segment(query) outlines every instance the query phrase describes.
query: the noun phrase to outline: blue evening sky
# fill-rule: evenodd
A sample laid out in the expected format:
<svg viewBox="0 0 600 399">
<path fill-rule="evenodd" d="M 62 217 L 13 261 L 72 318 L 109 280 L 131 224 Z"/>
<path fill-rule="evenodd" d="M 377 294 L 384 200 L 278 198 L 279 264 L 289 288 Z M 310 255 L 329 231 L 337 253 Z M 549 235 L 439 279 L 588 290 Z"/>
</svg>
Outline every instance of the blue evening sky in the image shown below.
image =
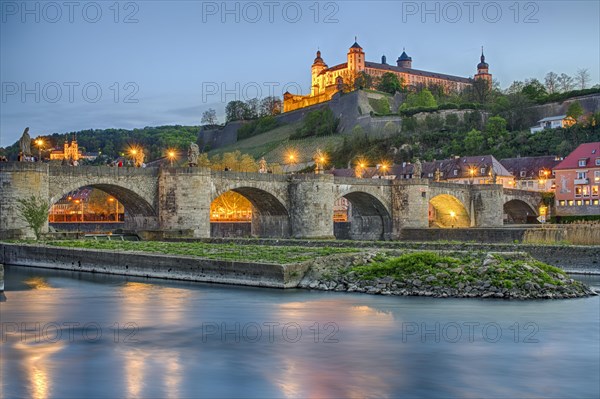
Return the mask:
<svg viewBox="0 0 600 399">
<path fill-rule="evenodd" d="M 357 35 L 368 61 L 379 62 L 383 53 L 392 64 L 404 48 L 413 59 L 413 68 L 463 76 L 473 76 L 483 44 L 492 75 L 505 89 L 512 81 L 535 77 L 542 80 L 548 71 L 574 75 L 579 68 L 588 68 L 592 85 L 600 81 L 600 6 L 598 1 L 462 1 L 452 2 L 392 1 L 268 1 L 246 2 L 176 1 L 1 1 L 0 40 L 0 79 L 1 83 L 0 146 L 13 144 L 28 125 L 33 136 L 92 128 L 129 128 L 170 124 L 199 125 L 202 111 L 215 107 L 222 122 L 227 101 L 271 94 L 281 96 L 284 91 L 308 93 L 310 81 L 310 67 L 319 47 L 328 66 L 345 62 L 347 50 Z"/>
</svg>

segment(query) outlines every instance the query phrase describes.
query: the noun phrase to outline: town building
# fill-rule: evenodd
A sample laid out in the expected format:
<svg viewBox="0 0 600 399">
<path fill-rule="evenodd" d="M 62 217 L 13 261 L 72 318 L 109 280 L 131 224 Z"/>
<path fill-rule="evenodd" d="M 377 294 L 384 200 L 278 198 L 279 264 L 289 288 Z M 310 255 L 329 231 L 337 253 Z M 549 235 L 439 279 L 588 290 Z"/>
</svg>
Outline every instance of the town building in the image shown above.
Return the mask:
<svg viewBox="0 0 600 399">
<path fill-rule="evenodd" d="M 78 145 L 76 138 L 74 136 L 70 144 L 66 139 L 64 144 L 63 149 L 55 149 L 50 152 L 50 160 L 61 160 L 65 159 L 68 160 L 79 161 L 83 157 Z"/>
<path fill-rule="evenodd" d="M 378 165 L 374 167 L 366 167 L 359 170 L 362 178 L 406 179 L 417 178 L 425 178 L 439 181 L 463 184 L 500 184 L 507 188 L 515 188 L 515 178 L 496 158 L 491 155 L 473 156 L 457 157 L 444 160 L 425 162 L 421 164 L 421 176 L 414 176 L 415 163 L 405 163 L 390 166 Z M 336 176 L 357 177 L 357 169 L 339 169 L 329 172 Z"/>
<path fill-rule="evenodd" d="M 360 45 L 356 41 L 348 50 L 346 62 L 330 67 L 324 61 L 319 50 L 311 67 L 311 95 L 295 95 L 288 92 L 284 93 L 284 112 L 290 111 L 324 102 L 330 100 L 334 94 L 344 87 L 353 87 L 356 79 L 362 72 L 374 78 L 380 78 L 386 73 L 394 73 L 405 88 L 436 85 L 448 92 L 459 92 L 470 86 L 478 79 L 484 80 L 491 88 L 492 76 L 489 72 L 489 64 L 485 62 L 485 57 L 482 50 L 480 62 L 477 66 L 477 72 L 473 78 L 468 78 L 421 70 L 412 68 L 412 59 L 404 50 L 398 58 L 395 65 L 389 65 L 384 55 L 379 63 L 366 61 L 365 53 Z"/>
<path fill-rule="evenodd" d="M 500 163 L 511 173 L 515 180 L 515 188 L 525 190 L 547 192 L 554 191 L 555 185 L 555 179 L 553 170 L 563 159 L 555 156 L 540 156 L 538 157 L 522 157 L 501 159 Z"/>
<path fill-rule="evenodd" d="M 566 115 L 558 115 L 544 118 L 538 121 L 538 125 L 531 127 L 530 131 L 532 134 L 546 129 L 568 128 L 576 123 L 575 119 Z"/>
<path fill-rule="evenodd" d="M 600 183 L 600 142 L 580 144 L 573 152 L 572 152 L 560 163 L 554 168 L 556 184 L 555 197 L 556 215 L 562 216 L 600 215 L 599 193 Z"/>
</svg>

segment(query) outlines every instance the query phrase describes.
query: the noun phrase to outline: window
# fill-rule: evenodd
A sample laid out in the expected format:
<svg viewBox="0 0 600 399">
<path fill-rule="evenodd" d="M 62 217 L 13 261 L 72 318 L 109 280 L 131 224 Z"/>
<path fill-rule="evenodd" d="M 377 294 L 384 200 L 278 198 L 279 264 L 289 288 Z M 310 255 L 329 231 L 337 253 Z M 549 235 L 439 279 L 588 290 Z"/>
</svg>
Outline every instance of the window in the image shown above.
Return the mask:
<svg viewBox="0 0 600 399">
<path fill-rule="evenodd" d="M 578 170 L 577 175 L 577 179 L 586 179 L 587 177 L 587 172 L 579 172 Z"/>
<path fill-rule="evenodd" d="M 568 206 L 573 206 L 574 202 L 573 200 L 568 200 Z"/>
<path fill-rule="evenodd" d="M 456 176 L 458 175 L 458 170 L 453 170 L 453 175 Z"/>
<path fill-rule="evenodd" d="M 599 194 L 599 186 L 596 185 L 591 187 L 591 192 L 592 196 L 596 196 L 596 198 Z"/>
<path fill-rule="evenodd" d="M 600 166 L 600 158 L 596 158 L 595 163 L 596 166 Z"/>
<path fill-rule="evenodd" d="M 582 186 L 576 186 L 575 189 L 575 197 L 581 197 L 582 195 Z"/>
<path fill-rule="evenodd" d="M 597 199 L 595 200 L 593 200 L 593 205 L 599 205 L 599 200 Z"/>
<path fill-rule="evenodd" d="M 484 167 L 480 168 L 480 173 L 481 175 L 485 175 L 486 171 L 486 169 L 487 168 Z"/>
<path fill-rule="evenodd" d="M 589 204 L 590 206 L 590 201 L 589 200 L 585 200 L 584 203 L 584 205 L 588 206 Z"/>
<path fill-rule="evenodd" d="M 565 206 L 566 202 L 565 200 L 560 200 L 559 202 L 559 206 Z"/>
<path fill-rule="evenodd" d="M 576 204 L 577 206 L 581 206 L 582 204 L 582 200 L 576 200 Z"/>
<path fill-rule="evenodd" d="M 522 178 L 526 177 L 526 171 L 520 171 L 520 177 Z"/>
<path fill-rule="evenodd" d="M 579 167 L 585 167 L 587 162 L 587 159 L 580 159 L 578 163 Z"/>
<path fill-rule="evenodd" d="M 596 182 L 600 182 L 600 171 L 595 171 L 594 174 L 594 181 Z"/>
<path fill-rule="evenodd" d="M 589 190 L 589 186 L 582 186 L 582 192 L 584 197 L 588 197 L 590 192 Z"/>
</svg>

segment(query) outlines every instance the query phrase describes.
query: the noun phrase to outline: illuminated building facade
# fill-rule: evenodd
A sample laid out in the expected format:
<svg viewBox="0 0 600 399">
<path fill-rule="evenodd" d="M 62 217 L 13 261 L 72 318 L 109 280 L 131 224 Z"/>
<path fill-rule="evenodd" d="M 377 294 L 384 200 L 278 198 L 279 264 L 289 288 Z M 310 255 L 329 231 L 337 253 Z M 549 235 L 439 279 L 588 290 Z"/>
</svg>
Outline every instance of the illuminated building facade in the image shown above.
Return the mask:
<svg viewBox="0 0 600 399">
<path fill-rule="evenodd" d="M 356 41 L 349 49 L 346 62 L 329 68 L 318 50 L 311 68 L 311 94 L 306 96 L 292 94 L 287 91 L 284 95 L 284 112 L 290 111 L 330 100 L 335 93 L 341 90 L 345 86 L 353 87 L 356 79 L 362 72 L 376 79 L 380 78 L 386 73 L 394 73 L 405 87 L 431 86 L 436 85 L 444 88 L 445 92 L 459 92 L 470 86 L 478 79 L 485 80 L 490 88 L 492 81 L 492 76 L 489 72 L 489 66 L 485 61 L 485 57 L 482 50 L 480 62 L 477 66 L 477 74 L 472 78 L 467 78 L 420 70 L 412 68 L 412 59 L 404 50 L 394 65 L 387 64 L 386 57 L 382 56 L 381 63 L 370 62 L 366 61 L 365 53 L 360 45 Z"/>
</svg>

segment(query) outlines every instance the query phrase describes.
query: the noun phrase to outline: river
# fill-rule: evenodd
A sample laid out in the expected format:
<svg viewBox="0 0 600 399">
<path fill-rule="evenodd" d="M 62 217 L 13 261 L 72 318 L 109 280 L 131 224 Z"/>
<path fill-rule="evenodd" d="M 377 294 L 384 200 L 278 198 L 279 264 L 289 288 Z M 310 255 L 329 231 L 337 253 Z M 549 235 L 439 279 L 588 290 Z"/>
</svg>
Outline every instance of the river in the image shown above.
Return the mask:
<svg viewBox="0 0 600 399">
<path fill-rule="evenodd" d="M 7 266 L 6 271 L 6 302 L 0 303 L 1 328 L 0 357 L 0 397 L 53 398 L 109 398 L 118 397 L 171 398 L 327 397 L 494 398 L 596 398 L 600 396 L 600 297 L 565 300 L 523 301 L 376 296 L 351 293 L 266 289 L 146 279 Z M 600 286 L 600 276 L 580 276 L 590 285 Z"/>
</svg>

